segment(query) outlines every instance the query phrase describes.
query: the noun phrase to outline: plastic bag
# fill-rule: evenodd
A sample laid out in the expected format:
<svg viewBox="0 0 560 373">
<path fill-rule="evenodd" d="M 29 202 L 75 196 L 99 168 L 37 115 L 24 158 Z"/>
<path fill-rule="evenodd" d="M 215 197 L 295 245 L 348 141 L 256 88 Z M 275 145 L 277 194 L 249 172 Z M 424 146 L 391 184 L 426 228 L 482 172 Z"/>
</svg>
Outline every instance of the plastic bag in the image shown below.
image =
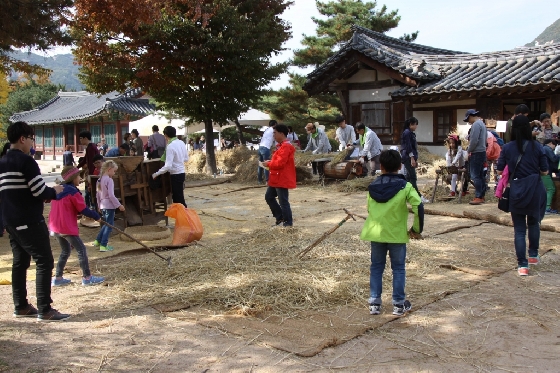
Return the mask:
<svg viewBox="0 0 560 373">
<path fill-rule="evenodd" d="M 173 203 L 164 214 L 166 216 L 176 219 L 173 236 L 172 245 L 178 245 L 200 240 L 203 234 L 203 227 L 200 219 L 197 213 L 193 209 L 185 208 L 181 203 Z"/>
</svg>

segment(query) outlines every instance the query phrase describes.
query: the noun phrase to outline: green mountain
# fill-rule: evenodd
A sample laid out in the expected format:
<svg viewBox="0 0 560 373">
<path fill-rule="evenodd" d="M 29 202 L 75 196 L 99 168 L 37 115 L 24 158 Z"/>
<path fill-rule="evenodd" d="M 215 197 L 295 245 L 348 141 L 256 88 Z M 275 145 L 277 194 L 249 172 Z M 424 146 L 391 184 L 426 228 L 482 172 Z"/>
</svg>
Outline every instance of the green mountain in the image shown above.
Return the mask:
<svg viewBox="0 0 560 373">
<path fill-rule="evenodd" d="M 78 80 L 79 65 L 74 64 L 74 58 L 72 54 L 59 54 L 48 57 L 38 55 L 38 54 L 23 52 L 15 52 L 11 55 L 17 59 L 41 66 L 52 70 L 50 79 L 53 84 L 61 84 L 65 86 L 67 91 L 81 91 L 85 89 L 84 85 Z"/>
<path fill-rule="evenodd" d="M 553 41 L 556 43 L 560 43 L 560 19 L 559 19 L 549 26 L 535 39 L 531 42 L 526 44 L 525 46 L 535 46 L 535 42 L 538 42 L 539 45 L 543 45 L 547 42 Z"/>
</svg>

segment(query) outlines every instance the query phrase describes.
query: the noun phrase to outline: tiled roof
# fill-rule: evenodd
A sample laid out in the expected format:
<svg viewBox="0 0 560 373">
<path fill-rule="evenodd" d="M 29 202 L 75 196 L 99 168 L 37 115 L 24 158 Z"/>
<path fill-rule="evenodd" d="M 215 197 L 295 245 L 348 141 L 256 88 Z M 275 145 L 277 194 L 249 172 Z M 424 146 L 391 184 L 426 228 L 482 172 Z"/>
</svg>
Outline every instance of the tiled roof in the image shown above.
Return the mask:
<svg viewBox="0 0 560 373">
<path fill-rule="evenodd" d="M 560 86 L 560 44 L 551 44 L 553 45 L 524 48 L 498 52 L 475 54 L 463 54 L 452 56 L 421 56 L 426 63 L 426 68 L 440 73 L 441 77 L 432 81 L 422 81 L 418 87 L 404 87 L 392 93 L 393 96 L 404 96 L 430 94 L 501 89 L 511 87 L 541 86 L 550 84 Z"/>
<path fill-rule="evenodd" d="M 353 38 L 322 65 L 308 75 L 304 90 L 315 93 L 323 89 L 329 82 L 324 81 L 336 78 L 337 70 L 347 69 L 350 64 L 357 64 L 354 56 L 358 53 L 397 72 L 415 80 L 419 84 L 415 87 L 405 86 L 391 94 L 394 96 L 404 96 L 491 89 L 552 83 L 560 83 L 560 44 L 517 49 L 490 53 L 474 54 L 438 49 L 407 42 L 359 27 L 355 26 Z"/>
<path fill-rule="evenodd" d="M 149 103 L 148 99 L 140 99 L 130 98 L 138 95 L 137 90 L 128 90 L 123 94 L 113 92 L 103 95 L 98 95 L 87 92 L 59 92 L 57 96 L 33 110 L 14 114 L 10 118 L 10 122 L 24 121 L 31 125 L 42 124 L 68 122 L 83 120 L 96 116 L 105 111 L 112 110 L 127 114 L 144 116 L 155 110 L 155 106 Z"/>
</svg>

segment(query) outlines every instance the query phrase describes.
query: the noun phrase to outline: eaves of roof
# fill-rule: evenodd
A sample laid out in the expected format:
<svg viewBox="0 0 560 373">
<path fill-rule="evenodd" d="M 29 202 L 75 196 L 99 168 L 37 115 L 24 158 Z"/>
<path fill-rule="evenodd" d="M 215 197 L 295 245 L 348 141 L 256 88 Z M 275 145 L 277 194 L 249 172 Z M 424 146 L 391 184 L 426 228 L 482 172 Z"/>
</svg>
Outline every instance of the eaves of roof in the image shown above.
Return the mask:
<svg viewBox="0 0 560 373">
<path fill-rule="evenodd" d="M 13 114 L 10 118 L 10 122 L 24 121 L 31 125 L 80 121 L 97 116 L 101 113 L 111 109 L 123 113 L 141 116 L 146 115 L 155 110 L 155 106 L 151 104 L 145 99 L 141 99 L 129 98 L 139 95 L 135 90 L 129 90 L 124 94 L 120 94 L 116 92 L 112 92 L 108 94 L 98 95 L 87 92 L 59 92 L 57 96 L 33 110 Z"/>
</svg>

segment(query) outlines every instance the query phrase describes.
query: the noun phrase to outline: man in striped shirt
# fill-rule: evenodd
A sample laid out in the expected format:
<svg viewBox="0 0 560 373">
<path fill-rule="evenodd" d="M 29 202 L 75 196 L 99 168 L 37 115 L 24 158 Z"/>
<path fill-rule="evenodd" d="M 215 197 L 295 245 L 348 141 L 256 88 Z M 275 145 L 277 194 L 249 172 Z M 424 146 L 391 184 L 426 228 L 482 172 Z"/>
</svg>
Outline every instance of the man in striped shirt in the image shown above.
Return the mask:
<svg viewBox="0 0 560 373">
<path fill-rule="evenodd" d="M 6 229 L 10 236 L 10 243 L 13 254 L 12 277 L 12 289 L 15 308 L 14 317 L 35 317 L 41 321 L 59 321 L 67 319 L 69 315 L 61 313 L 51 307 L 51 279 L 54 262 L 49 239 L 49 233 L 43 215 L 43 205 L 44 201 L 55 199 L 57 194 L 62 192 L 62 186 L 48 187 L 41 176 L 39 167 L 33 158 L 28 155 L 34 141 L 34 129 L 25 122 L 16 122 L 8 127 L 7 134 L 12 149 L 0 161 L 0 187 L 1 211 Z M 27 302 L 26 278 L 27 271 L 32 257 L 36 264 L 36 287 L 37 309 Z"/>
</svg>

